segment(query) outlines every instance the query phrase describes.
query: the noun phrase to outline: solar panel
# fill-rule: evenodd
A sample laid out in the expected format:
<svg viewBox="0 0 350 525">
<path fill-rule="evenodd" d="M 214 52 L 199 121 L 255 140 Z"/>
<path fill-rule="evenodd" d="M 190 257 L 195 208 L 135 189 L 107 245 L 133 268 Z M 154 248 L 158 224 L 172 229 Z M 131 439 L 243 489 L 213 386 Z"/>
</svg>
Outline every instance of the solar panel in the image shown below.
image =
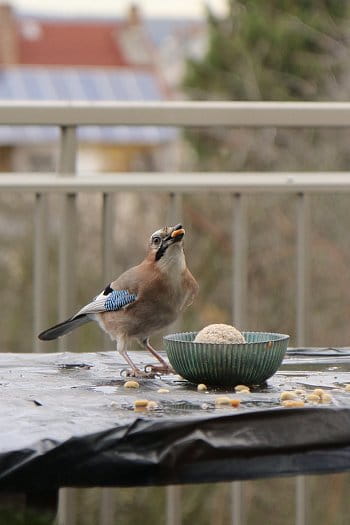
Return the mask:
<svg viewBox="0 0 350 525">
<path fill-rule="evenodd" d="M 158 83 L 157 77 L 151 73 L 122 69 L 66 68 L 18 67 L 12 67 L 7 69 L 0 70 L 0 100 L 45 101 L 154 101 L 164 100 L 164 96 Z M 94 142 L 140 143 L 154 144 L 172 141 L 177 137 L 177 131 L 171 128 L 149 126 L 137 127 L 103 127 L 91 126 L 78 128 L 79 137 L 81 141 Z M 58 139 L 58 129 L 50 127 L 27 126 L 23 127 L 0 126 L 0 144 L 40 142 L 50 142 Z"/>
</svg>

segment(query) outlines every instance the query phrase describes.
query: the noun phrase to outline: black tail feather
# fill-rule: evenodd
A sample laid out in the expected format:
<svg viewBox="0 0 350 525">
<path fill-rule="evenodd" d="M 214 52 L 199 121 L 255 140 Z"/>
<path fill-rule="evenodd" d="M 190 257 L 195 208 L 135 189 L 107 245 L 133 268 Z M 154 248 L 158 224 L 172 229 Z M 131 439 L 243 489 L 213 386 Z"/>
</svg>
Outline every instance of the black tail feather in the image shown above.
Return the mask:
<svg viewBox="0 0 350 525">
<path fill-rule="evenodd" d="M 40 333 L 37 337 L 41 340 L 53 340 L 68 333 L 78 327 L 91 321 L 91 318 L 84 314 L 71 318 L 52 327 Z"/>
</svg>

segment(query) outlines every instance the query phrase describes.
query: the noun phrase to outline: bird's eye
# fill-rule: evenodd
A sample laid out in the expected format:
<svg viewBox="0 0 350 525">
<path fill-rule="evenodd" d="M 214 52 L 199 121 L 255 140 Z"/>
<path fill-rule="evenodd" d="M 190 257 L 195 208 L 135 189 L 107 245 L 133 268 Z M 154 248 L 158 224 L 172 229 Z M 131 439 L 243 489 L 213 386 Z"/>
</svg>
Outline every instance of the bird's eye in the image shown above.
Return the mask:
<svg viewBox="0 0 350 525">
<path fill-rule="evenodd" d="M 154 237 L 153 238 L 153 242 L 155 245 L 159 245 L 161 241 L 161 238 L 158 236 Z"/>
</svg>

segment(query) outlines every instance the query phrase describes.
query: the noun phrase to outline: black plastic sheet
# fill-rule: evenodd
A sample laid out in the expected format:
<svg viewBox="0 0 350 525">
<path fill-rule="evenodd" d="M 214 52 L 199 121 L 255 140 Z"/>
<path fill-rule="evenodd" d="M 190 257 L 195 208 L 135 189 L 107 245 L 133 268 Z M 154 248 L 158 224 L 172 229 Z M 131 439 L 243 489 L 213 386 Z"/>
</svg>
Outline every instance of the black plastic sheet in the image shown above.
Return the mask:
<svg viewBox="0 0 350 525">
<path fill-rule="evenodd" d="M 88 354 L 69 353 L 53 354 L 0 354 L 0 488 L 8 490 L 54 490 L 61 486 L 126 486 L 225 481 L 273 476 L 342 471 L 350 469 L 350 393 L 344 391 L 343 385 L 350 382 L 350 358 L 348 348 L 334 354 L 332 349 L 292 349 L 279 372 L 264 385 L 253 389 L 251 394 L 235 394 L 233 390 L 210 389 L 208 393 L 198 392 L 195 386 L 175 376 L 139 380 L 140 388 L 136 390 L 126 389 L 120 371 L 124 366 L 116 352 Z M 331 390 L 334 401 L 332 405 L 285 408 L 279 405 L 279 393 L 296 387 L 310 389 L 318 387 Z M 135 399 L 154 399 L 160 408 L 152 412 L 136 413 L 133 408 Z M 226 394 L 242 400 L 239 408 L 215 408 L 215 398 Z M 150 361 L 144 352 L 135 352 L 132 357 L 143 366 Z M 158 388 L 167 388 L 170 393 L 157 393 Z"/>
</svg>

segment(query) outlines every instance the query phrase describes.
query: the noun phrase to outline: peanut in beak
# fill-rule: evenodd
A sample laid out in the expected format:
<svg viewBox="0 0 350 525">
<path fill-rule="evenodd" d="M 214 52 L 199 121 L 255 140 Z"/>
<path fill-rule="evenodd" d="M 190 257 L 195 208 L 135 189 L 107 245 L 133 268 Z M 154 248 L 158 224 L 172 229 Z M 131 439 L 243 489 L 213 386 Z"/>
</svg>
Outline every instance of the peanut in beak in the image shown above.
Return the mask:
<svg viewBox="0 0 350 525">
<path fill-rule="evenodd" d="M 181 229 L 175 230 L 171 233 L 171 238 L 174 238 L 180 235 L 184 235 L 185 233 L 185 231 L 182 227 Z"/>
</svg>

